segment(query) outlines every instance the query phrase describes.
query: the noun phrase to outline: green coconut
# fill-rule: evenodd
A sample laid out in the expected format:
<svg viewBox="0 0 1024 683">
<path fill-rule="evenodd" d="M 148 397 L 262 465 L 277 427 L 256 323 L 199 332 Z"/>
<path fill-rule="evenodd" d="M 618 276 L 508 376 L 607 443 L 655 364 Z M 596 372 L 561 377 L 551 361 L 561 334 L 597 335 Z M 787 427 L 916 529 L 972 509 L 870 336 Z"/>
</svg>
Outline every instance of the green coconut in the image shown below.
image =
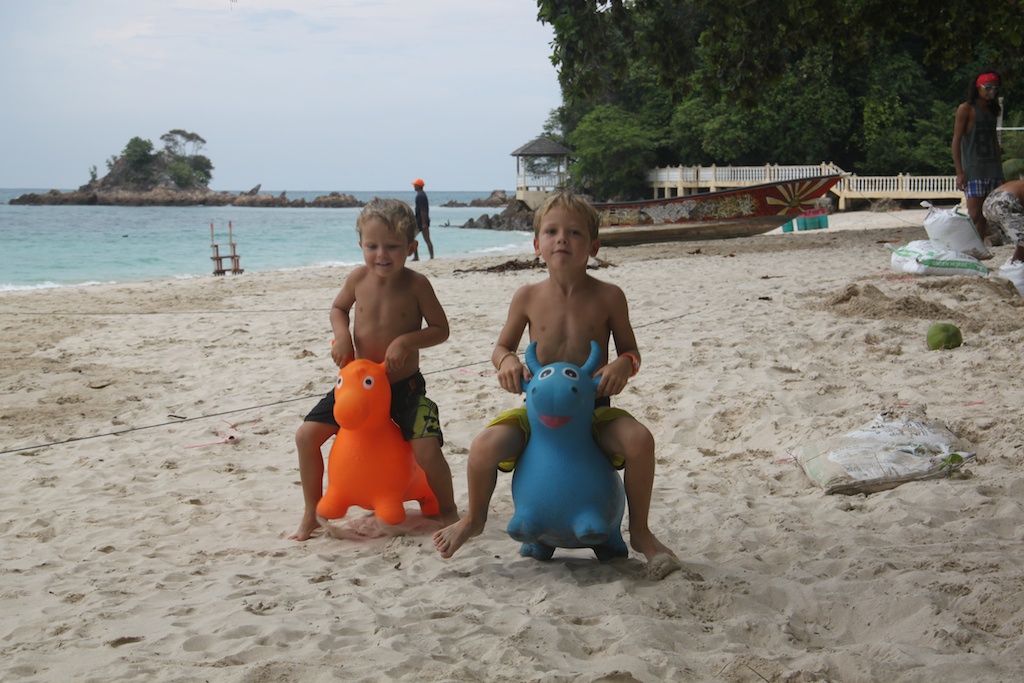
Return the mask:
<svg viewBox="0 0 1024 683">
<path fill-rule="evenodd" d="M 928 328 L 927 337 L 927 343 L 930 350 L 957 348 L 963 344 L 963 338 L 960 329 L 954 325 L 947 323 L 935 323 Z"/>
</svg>

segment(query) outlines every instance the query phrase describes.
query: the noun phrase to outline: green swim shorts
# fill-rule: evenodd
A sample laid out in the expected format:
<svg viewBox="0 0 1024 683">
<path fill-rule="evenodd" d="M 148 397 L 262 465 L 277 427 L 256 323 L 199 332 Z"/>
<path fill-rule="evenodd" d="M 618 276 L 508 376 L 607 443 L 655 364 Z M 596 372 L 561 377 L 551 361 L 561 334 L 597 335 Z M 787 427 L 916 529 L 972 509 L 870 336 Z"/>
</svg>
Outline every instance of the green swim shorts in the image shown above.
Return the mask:
<svg viewBox="0 0 1024 683">
<path fill-rule="evenodd" d="M 488 423 L 488 427 L 500 424 L 517 424 L 524 433 L 528 442 L 531 430 L 525 405 L 520 407 L 504 411 Z M 632 417 L 630 413 L 622 409 L 609 406 L 599 406 L 594 409 L 592 424 L 592 434 L 596 442 L 598 435 L 597 425 L 610 422 L 621 417 Z M 498 469 L 503 472 L 510 472 L 514 470 L 518 457 L 499 462 Z M 607 456 L 612 465 L 617 469 L 622 470 L 626 461 L 620 453 L 613 456 Z"/>
</svg>

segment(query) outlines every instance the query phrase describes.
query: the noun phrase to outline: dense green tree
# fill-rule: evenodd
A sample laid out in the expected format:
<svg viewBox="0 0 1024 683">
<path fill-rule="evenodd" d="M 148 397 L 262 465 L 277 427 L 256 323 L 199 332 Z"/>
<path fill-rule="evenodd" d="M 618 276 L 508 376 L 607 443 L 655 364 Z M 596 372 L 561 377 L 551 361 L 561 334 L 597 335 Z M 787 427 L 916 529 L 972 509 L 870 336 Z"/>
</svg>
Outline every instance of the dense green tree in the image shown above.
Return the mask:
<svg viewBox="0 0 1024 683">
<path fill-rule="evenodd" d="M 904 163 L 898 166 L 885 168 L 884 173 L 888 175 L 897 172 L 902 172 L 926 175 L 953 175 L 955 171 L 951 153 L 952 122 L 956 108 L 945 101 L 936 98 L 920 115 L 915 122 L 915 143 Z"/>
<path fill-rule="evenodd" d="M 198 134 L 180 129 L 173 129 L 159 138 L 164 142 L 165 147 L 163 151 L 167 164 L 167 174 L 176 186 L 183 189 L 188 189 L 207 186 L 212 177 L 212 164 L 208 158 L 198 153 L 205 146 L 206 141 Z"/>
<path fill-rule="evenodd" d="M 130 139 L 122 152 L 121 158 L 124 164 L 123 177 L 129 182 L 139 185 L 144 185 L 151 182 L 155 175 L 154 163 L 158 157 L 153 153 L 153 143 L 136 136 Z"/>
<path fill-rule="evenodd" d="M 169 163 L 166 168 L 166 172 L 171 181 L 178 187 L 184 189 L 191 188 L 193 184 L 194 174 L 193 170 L 189 164 L 182 160 L 174 160 Z"/>
<path fill-rule="evenodd" d="M 926 128 L 922 122 L 932 113 L 933 93 L 924 70 L 916 58 L 904 50 L 887 51 L 868 65 L 863 91 L 860 97 L 861 125 L 859 138 L 854 138 L 864 152 L 858 171 L 864 174 L 892 174 L 896 172 L 935 173 L 952 166 L 948 142 L 944 151 L 931 160 L 917 152 Z M 945 125 L 940 135 L 947 140 L 951 137 L 954 103 L 947 103 L 944 114 Z M 923 140 L 927 145 L 935 140 Z"/>
<path fill-rule="evenodd" d="M 191 157 L 196 155 L 205 145 L 207 141 L 197 134 L 180 129 L 173 129 L 159 138 L 165 143 L 165 150 L 175 157 Z"/>
<path fill-rule="evenodd" d="M 676 88 L 693 85 L 679 75 L 704 63 L 698 83 L 703 88 L 729 94 L 732 99 L 753 106 L 765 84 L 780 78 L 799 53 L 811 48 L 836 49 L 849 61 L 871 61 L 877 41 L 897 45 L 916 40 L 922 47 L 921 58 L 927 67 L 949 72 L 964 64 L 983 61 L 1000 68 L 1011 79 L 1020 74 L 1024 65 L 1021 27 L 1024 23 L 1024 3 L 1020 0 L 980 3 L 975 0 L 902 0 L 896 3 L 891 0 L 538 0 L 538 19 L 554 27 L 553 58 L 566 98 L 589 97 L 600 91 L 605 80 L 623 72 L 634 58 L 657 67 L 664 83 Z"/>
<path fill-rule="evenodd" d="M 682 160 L 689 164 L 759 164 L 769 162 L 784 164 L 800 164 L 824 161 L 843 162 L 849 154 L 846 145 L 853 123 L 855 106 L 848 93 L 836 83 L 827 55 L 810 55 L 790 67 L 777 82 L 767 85 L 761 94 L 757 112 L 751 112 L 722 96 L 708 91 L 694 90 L 676 106 L 670 128 L 671 147 L 678 164 Z"/>
<path fill-rule="evenodd" d="M 163 150 L 154 153 L 153 142 L 134 136 L 125 147 L 120 156 L 113 156 L 107 162 L 109 174 L 100 182 L 101 186 L 127 186 L 141 190 L 151 189 L 157 186 L 170 184 L 179 189 L 191 189 L 207 187 L 212 178 L 213 165 L 209 158 L 197 152 L 206 144 L 202 136 L 179 129 L 175 129 L 160 137 L 165 145 Z M 94 170 L 91 174 L 90 185 L 97 182 Z"/>
<path fill-rule="evenodd" d="M 130 139 L 122 152 L 122 156 L 132 169 L 142 169 L 149 165 L 154 159 L 152 142 L 136 136 Z"/>
<path fill-rule="evenodd" d="M 610 186 L 596 178 L 603 141 L 645 140 L 634 147 L 659 165 L 799 163 L 835 162 L 845 169 L 863 174 L 948 173 L 953 169 L 949 148 L 955 106 L 963 100 L 965 85 L 979 69 L 997 67 L 1010 84 L 1024 64 L 1019 28 L 1024 18 L 1024 3 L 1019 0 L 982 7 L 969 0 L 948 0 L 940 6 L 915 0 L 899 3 L 857 0 L 538 0 L 538 18 L 554 27 L 553 55 L 563 92 L 563 104 L 553 116 L 563 141 L 576 150 L 571 177 L 593 189 L 603 187 L 610 197 L 637 193 L 636 179 Z M 587 118 L 605 104 L 617 108 L 619 115 L 607 116 Z"/>
<path fill-rule="evenodd" d="M 632 198 L 643 195 L 646 172 L 653 164 L 655 153 L 654 133 L 639 117 L 615 105 L 600 105 L 584 117 L 570 137 L 570 142 L 574 147 L 578 158 L 573 170 L 573 180 L 580 188 L 600 198 Z"/>
<path fill-rule="evenodd" d="M 210 159 L 203 155 L 196 154 L 188 158 L 191 167 L 195 178 L 199 184 L 206 186 L 212 178 L 213 165 Z"/>
<path fill-rule="evenodd" d="M 1024 127 L 1024 111 L 1015 111 L 1008 115 L 1004 125 L 1011 130 L 1002 131 L 1002 142 L 1004 165 L 1004 176 L 1008 179 L 1015 179 L 1024 178 L 1024 130 L 1012 130 Z"/>
</svg>

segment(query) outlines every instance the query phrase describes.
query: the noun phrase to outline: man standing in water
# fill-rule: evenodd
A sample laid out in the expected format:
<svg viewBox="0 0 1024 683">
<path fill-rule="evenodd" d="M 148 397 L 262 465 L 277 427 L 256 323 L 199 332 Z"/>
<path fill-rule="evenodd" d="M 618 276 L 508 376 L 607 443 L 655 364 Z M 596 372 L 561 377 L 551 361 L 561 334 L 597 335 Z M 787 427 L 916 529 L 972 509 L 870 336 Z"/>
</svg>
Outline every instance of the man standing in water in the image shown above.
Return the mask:
<svg viewBox="0 0 1024 683">
<path fill-rule="evenodd" d="M 412 183 L 416 191 L 415 204 L 415 215 L 418 229 L 427 245 L 429 253 L 430 259 L 434 259 L 434 252 L 429 233 L 430 218 L 429 217 L 429 203 L 428 198 L 423 189 L 425 182 L 421 179 L 417 179 Z M 413 261 L 419 261 L 418 249 L 418 245 L 413 254 Z"/>
</svg>

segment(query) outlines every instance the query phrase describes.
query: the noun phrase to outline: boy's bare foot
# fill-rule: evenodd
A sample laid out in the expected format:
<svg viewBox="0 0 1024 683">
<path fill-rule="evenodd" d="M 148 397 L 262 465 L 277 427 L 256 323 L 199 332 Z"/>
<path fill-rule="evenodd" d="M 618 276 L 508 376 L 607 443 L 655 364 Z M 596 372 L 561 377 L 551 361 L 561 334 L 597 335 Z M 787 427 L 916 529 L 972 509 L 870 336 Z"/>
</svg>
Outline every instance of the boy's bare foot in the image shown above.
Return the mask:
<svg viewBox="0 0 1024 683">
<path fill-rule="evenodd" d="M 296 532 L 288 537 L 289 540 L 304 541 L 312 537 L 317 530 L 322 527 L 315 516 L 310 520 L 304 516 Z"/>
<path fill-rule="evenodd" d="M 478 535 L 483 532 L 483 524 L 473 524 L 468 517 L 460 520 L 436 532 L 433 536 L 434 545 L 443 558 L 449 558 L 469 539 Z"/>
<path fill-rule="evenodd" d="M 668 553 L 660 553 L 648 559 L 646 570 L 646 575 L 649 580 L 659 581 L 676 571 L 681 569 L 681 565 L 679 561 L 675 556 Z"/>
<path fill-rule="evenodd" d="M 457 509 L 450 512 L 443 511 L 434 518 L 442 524 L 442 527 L 450 526 L 458 522 L 460 519 Z"/>
<path fill-rule="evenodd" d="M 647 560 L 647 566 L 646 573 L 649 580 L 660 580 L 677 570 L 681 569 L 682 565 L 672 550 L 659 541 L 652 533 L 648 532 L 647 534 L 639 535 L 630 534 L 630 545 L 634 550 L 643 554 Z"/>
</svg>

